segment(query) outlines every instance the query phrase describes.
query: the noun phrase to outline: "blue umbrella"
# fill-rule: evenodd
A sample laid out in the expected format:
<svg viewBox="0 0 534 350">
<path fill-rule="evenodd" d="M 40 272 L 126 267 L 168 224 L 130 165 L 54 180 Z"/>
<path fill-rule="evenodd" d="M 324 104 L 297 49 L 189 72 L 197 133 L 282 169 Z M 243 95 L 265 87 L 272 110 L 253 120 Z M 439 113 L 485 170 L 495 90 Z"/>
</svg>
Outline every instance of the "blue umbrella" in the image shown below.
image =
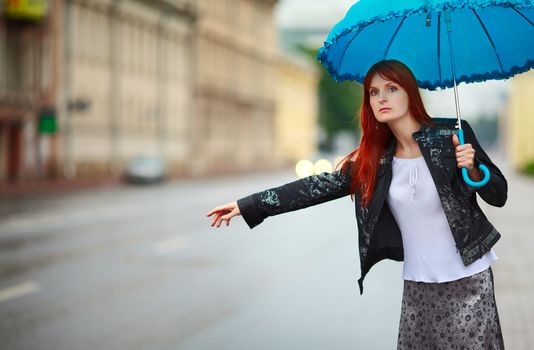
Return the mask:
<svg viewBox="0 0 534 350">
<path fill-rule="evenodd" d="M 465 144 L 461 124 L 457 88 L 458 83 L 482 82 L 491 79 L 505 79 L 534 68 L 534 3 L 530 0 L 480 0 L 476 1 L 462 0 L 406 0 L 402 1 L 380 0 L 361 0 L 350 8 L 344 19 L 333 27 L 317 57 L 336 81 L 353 80 L 362 83 L 369 68 L 378 61 L 386 59 L 397 59 L 411 68 L 417 80 L 419 87 L 431 90 L 454 87 L 459 143 Z M 479 182 L 472 181 L 468 176 L 467 169 L 462 167 L 463 178 L 470 186 L 479 187 L 489 182 L 489 169 L 481 163 L 480 168 L 485 178 Z"/>
</svg>

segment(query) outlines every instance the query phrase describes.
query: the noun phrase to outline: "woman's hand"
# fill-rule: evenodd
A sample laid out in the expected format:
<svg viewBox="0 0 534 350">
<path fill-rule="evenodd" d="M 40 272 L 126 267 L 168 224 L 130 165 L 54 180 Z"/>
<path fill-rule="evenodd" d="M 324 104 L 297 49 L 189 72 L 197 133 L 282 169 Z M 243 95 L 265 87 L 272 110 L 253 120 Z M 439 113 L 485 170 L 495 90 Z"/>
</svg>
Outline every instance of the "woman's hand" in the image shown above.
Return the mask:
<svg viewBox="0 0 534 350">
<path fill-rule="evenodd" d="M 475 161 L 474 163 L 475 155 L 475 151 L 471 144 L 467 143 L 461 146 L 457 135 L 452 136 L 453 145 L 455 146 L 456 151 L 457 167 L 461 168 L 465 167 L 468 171 L 469 175 L 472 180 L 478 181 L 482 180 L 482 175 L 479 170 L 475 166 Z"/>
<path fill-rule="evenodd" d="M 457 135 L 453 135 L 453 143 L 455 147 L 456 151 L 457 166 L 460 168 L 465 167 L 470 172 L 474 167 L 474 159 L 475 151 L 471 144 L 466 143 L 461 146 Z"/>
<path fill-rule="evenodd" d="M 216 207 L 210 211 L 207 215 L 207 217 L 211 216 L 211 215 L 215 214 L 211 226 L 220 227 L 222 220 L 226 221 L 226 226 L 228 226 L 232 217 L 236 216 L 241 214 L 238 206 L 236 202 L 231 202 L 224 205 Z"/>
</svg>

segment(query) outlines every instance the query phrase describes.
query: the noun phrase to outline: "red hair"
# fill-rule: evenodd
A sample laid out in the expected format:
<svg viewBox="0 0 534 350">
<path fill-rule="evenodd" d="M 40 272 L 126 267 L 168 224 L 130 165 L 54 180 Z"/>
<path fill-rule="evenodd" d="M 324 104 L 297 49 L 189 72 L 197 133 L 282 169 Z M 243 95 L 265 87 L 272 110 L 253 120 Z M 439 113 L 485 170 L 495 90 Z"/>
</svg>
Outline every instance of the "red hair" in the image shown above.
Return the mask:
<svg viewBox="0 0 534 350">
<path fill-rule="evenodd" d="M 363 88 L 364 92 L 360 112 L 360 119 L 362 136 L 359 147 L 342 159 L 338 166 L 341 165 L 342 172 L 350 174 L 351 178 L 351 196 L 353 200 L 357 188 L 364 208 L 368 206 L 374 193 L 376 174 L 380 160 L 394 136 L 387 123 L 381 123 L 376 120 L 370 104 L 369 90 L 372 78 L 378 73 L 382 78 L 395 82 L 407 92 L 410 113 L 415 120 L 423 124 L 433 125 L 432 121 L 424 107 L 415 77 L 409 68 L 401 62 L 396 60 L 384 60 L 376 63 L 370 68 L 366 75 Z M 349 165 L 353 160 L 356 165 L 355 169 L 349 172 Z"/>
</svg>

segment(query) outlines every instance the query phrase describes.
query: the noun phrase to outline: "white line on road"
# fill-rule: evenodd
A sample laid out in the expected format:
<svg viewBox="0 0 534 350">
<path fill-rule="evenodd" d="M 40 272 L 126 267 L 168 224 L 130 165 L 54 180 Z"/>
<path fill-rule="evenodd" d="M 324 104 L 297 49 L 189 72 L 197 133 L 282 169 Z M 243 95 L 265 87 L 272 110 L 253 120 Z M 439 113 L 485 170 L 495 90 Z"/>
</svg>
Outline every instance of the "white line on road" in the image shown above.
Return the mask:
<svg viewBox="0 0 534 350">
<path fill-rule="evenodd" d="M 25 295 L 36 292 L 40 289 L 39 284 L 35 282 L 27 282 L 17 285 L 5 288 L 0 291 L 0 302 L 6 301 L 11 299 Z"/>
<path fill-rule="evenodd" d="M 163 255 L 170 254 L 182 249 L 187 245 L 185 239 L 181 237 L 177 237 L 166 241 L 159 242 L 155 245 L 154 249 L 156 252 L 156 254 Z"/>
</svg>

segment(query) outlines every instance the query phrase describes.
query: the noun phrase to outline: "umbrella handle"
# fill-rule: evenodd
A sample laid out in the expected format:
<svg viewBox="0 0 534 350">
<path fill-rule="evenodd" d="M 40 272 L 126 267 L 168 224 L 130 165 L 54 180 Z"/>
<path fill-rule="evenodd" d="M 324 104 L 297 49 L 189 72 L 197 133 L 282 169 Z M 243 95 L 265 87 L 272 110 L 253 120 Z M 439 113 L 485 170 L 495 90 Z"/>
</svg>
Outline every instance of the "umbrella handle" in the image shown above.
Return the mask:
<svg viewBox="0 0 534 350">
<path fill-rule="evenodd" d="M 484 164 L 480 164 L 479 169 L 483 172 L 484 176 L 483 180 L 482 180 L 478 182 L 474 181 L 469 178 L 467 168 L 464 167 L 461 169 L 463 178 L 465 182 L 469 185 L 473 187 L 481 187 L 488 183 L 488 182 L 490 178 L 490 173 L 488 168 Z M 464 136 L 463 129 L 459 129 L 458 132 L 459 141 L 462 146 L 464 143 Z"/>
</svg>

